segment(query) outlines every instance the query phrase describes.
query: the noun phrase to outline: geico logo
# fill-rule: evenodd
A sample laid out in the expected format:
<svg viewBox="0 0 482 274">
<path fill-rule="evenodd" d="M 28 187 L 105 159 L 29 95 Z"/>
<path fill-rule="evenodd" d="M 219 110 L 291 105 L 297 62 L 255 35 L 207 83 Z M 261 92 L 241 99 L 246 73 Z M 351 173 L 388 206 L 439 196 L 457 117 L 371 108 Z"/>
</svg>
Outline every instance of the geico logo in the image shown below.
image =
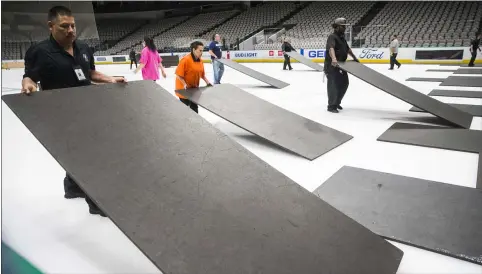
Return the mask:
<svg viewBox="0 0 482 274">
<path fill-rule="evenodd" d="M 308 57 L 313 58 L 324 58 L 325 56 L 325 50 L 310 50 L 312 51 L 308 51 Z"/>
</svg>

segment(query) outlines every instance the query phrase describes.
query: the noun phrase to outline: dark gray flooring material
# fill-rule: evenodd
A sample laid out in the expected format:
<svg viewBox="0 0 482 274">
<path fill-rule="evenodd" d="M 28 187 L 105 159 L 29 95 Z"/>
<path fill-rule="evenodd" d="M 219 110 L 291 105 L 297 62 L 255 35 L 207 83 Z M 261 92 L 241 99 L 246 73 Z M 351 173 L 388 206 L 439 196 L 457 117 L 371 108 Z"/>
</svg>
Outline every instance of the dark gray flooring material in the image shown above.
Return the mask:
<svg viewBox="0 0 482 274">
<path fill-rule="evenodd" d="M 456 74 L 481 74 L 482 76 L 482 69 L 470 68 L 459 68 L 458 70 L 453 73 Z"/>
<path fill-rule="evenodd" d="M 456 70 L 436 69 L 427 69 L 426 72 L 455 72 Z"/>
<path fill-rule="evenodd" d="M 264 162 L 215 128 L 158 85 L 151 81 L 139 81 L 126 84 L 111 84 L 41 92 L 28 96 L 16 94 L 1 97 L 34 135 L 117 225 L 163 273 L 189 274 L 196 273 L 222 274 L 269 273 L 287 274 L 298 273 L 320 273 L 320 269 L 327 273 L 395 273 L 402 257 L 401 251 L 324 202 Z"/>
<path fill-rule="evenodd" d="M 442 127 L 423 125 L 419 124 L 401 123 L 395 123 L 376 140 L 382 141 L 405 144 L 436 148 L 446 149 L 465 152 L 470 152 L 477 153 L 482 151 L 482 131 L 465 129 L 457 129 Z"/>
<path fill-rule="evenodd" d="M 474 116 L 482 117 L 482 105 L 477 105 L 457 104 L 448 104 L 450 105 L 457 108 Z M 415 107 L 413 107 L 409 110 L 411 111 L 416 112 L 425 112 L 425 111 Z M 482 93 L 482 92 L 478 92 L 481 93 Z"/>
<path fill-rule="evenodd" d="M 464 67 L 468 67 L 468 64 L 440 64 L 440 66 L 455 66 Z M 482 67 L 482 64 L 474 64 L 474 67 Z"/>
<path fill-rule="evenodd" d="M 177 91 L 187 98 L 213 113 L 248 131 L 265 139 L 275 144 L 310 160 L 315 159 L 353 138 L 352 136 L 328 127 L 293 113 L 250 94 L 235 86 L 230 84 L 223 84 L 210 87 L 195 89 L 181 90 Z"/>
<path fill-rule="evenodd" d="M 313 69 L 318 71 L 323 72 L 324 67 L 321 65 L 317 63 L 316 63 L 309 59 L 303 56 L 297 52 L 287 52 L 288 55 L 292 58 L 309 67 Z"/>
<path fill-rule="evenodd" d="M 369 170 L 344 166 L 314 192 L 322 199 L 379 235 L 392 240 L 478 264 L 482 264 L 482 194 L 482 190 L 441 183 Z"/>
<path fill-rule="evenodd" d="M 446 79 L 444 78 L 427 78 L 415 77 L 411 77 L 405 80 L 408 81 L 413 81 L 430 82 L 442 82 Z"/>
<path fill-rule="evenodd" d="M 412 105 L 424 110 L 453 124 L 465 128 L 470 128 L 473 117 L 470 115 L 446 104 L 419 92 L 396 81 L 362 64 L 352 61 L 338 63 L 343 70 L 344 70 L 358 78 Z"/>
<path fill-rule="evenodd" d="M 432 96 L 436 96 L 453 97 L 472 98 L 482 98 L 482 91 L 474 91 L 454 90 L 433 90 L 427 95 Z"/>
<path fill-rule="evenodd" d="M 430 72 L 453 72 L 453 74 L 472 74 L 476 75 L 478 74 L 482 74 L 482 69 L 468 68 L 460 68 L 456 70 L 438 69 L 429 69 L 425 71 Z"/>
<path fill-rule="evenodd" d="M 403 123 L 395 123 L 376 140 L 381 141 L 396 143 L 452 150 L 466 152 L 478 153 L 482 152 L 482 131 L 477 130 L 459 129 L 446 128 L 433 126 Z M 476 188 L 482 189 L 482 176 L 479 162 L 479 169 L 476 184 Z"/>
<path fill-rule="evenodd" d="M 482 87 L 482 77 L 472 76 L 449 76 L 448 78 L 443 81 L 440 85 L 441 86 L 454 86 L 473 87 Z"/>
<path fill-rule="evenodd" d="M 247 67 L 229 59 L 218 59 L 218 61 L 242 73 L 247 75 L 260 81 L 268 84 L 279 89 L 289 86 L 289 84 L 267 75 Z"/>
<path fill-rule="evenodd" d="M 482 189 L 482 150 L 480 153 L 479 151 L 478 166 L 477 184 L 476 188 L 481 189 Z"/>
</svg>

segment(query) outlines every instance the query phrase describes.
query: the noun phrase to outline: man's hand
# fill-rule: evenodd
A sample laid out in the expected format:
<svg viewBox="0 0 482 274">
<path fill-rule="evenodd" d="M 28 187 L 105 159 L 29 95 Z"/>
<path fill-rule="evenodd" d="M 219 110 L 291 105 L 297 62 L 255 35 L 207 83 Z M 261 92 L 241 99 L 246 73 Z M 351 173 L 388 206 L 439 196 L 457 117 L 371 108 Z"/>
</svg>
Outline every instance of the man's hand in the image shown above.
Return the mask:
<svg viewBox="0 0 482 274">
<path fill-rule="evenodd" d="M 163 78 L 166 78 L 167 76 L 165 72 L 163 70 L 162 73 Z"/>
<path fill-rule="evenodd" d="M 21 93 L 24 93 L 28 95 L 32 93 L 37 91 L 37 86 L 35 82 L 34 82 L 29 78 L 24 78 L 22 82 L 22 86 Z"/>
<path fill-rule="evenodd" d="M 111 83 L 125 83 L 128 81 L 123 77 L 111 77 L 112 79 L 111 78 Z"/>
<path fill-rule="evenodd" d="M 332 66 L 337 67 L 338 67 L 338 64 L 337 59 L 332 59 Z"/>
</svg>

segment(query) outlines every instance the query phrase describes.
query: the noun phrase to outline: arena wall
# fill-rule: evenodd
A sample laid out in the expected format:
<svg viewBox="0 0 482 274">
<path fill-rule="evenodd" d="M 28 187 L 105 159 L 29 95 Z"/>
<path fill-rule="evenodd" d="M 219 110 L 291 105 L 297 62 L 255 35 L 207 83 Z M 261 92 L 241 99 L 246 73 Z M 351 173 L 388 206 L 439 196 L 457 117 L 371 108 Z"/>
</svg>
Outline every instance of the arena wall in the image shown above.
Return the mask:
<svg viewBox="0 0 482 274">
<path fill-rule="evenodd" d="M 446 47 L 442 48 L 400 48 L 397 58 L 400 63 L 405 64 L 467 64 L 471 56 L 468 47 Z M 280 63 L 284 61 L 281 50 L 255 50 L 253 51 L 229 51 L 223 53 L 224 57 L 230 59 L 243 63 Z M 362 63 L 373 63 L 388 64 L 390 57 L 388 48 L 357 48 L 352 50 Z M 119 55 L 117 56 L 95 56 L 95 63 L 100 65 L 109 64 L 129 64 L 128 55 Z M 311 59 L 315 62 L 323 62 L 326 53 L 324 49 L 298 49 L 298 52 L 307 58 Z M 9 61 L 2 61 L 2 69 L 19 68 L 23 68 L 23 60 L 13 60 Z M 188 53 L 175 52 L 177 53 L 163 53 L 159 56 L 174 55 L 179 55 L 181 58 Z M 205 63 L 211 63 L 208 52 L 203 52 L 203 58 Z M 482 63 L 482 54 L 479 53 L 475 63 Z M 292 63 L 297 61 L 292 59 Z"/>
</svg>

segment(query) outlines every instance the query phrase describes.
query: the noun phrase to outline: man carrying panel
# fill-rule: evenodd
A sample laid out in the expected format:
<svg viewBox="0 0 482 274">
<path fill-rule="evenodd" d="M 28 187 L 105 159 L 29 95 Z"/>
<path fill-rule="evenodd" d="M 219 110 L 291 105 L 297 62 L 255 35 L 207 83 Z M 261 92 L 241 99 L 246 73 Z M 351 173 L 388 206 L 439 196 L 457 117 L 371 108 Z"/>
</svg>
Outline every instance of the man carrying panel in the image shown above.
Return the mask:
<svg viewBox="0 0 482 274">
<path fill-rule="evenodd" d="M 338 113 L 342 109 L 341 102 L 346 92 L 349 85 L 348 73 L 339 68 L 338 61 L 346 61 L 349 53 L 353 57 L 354 61 L 359 62 L 346 41 L 344 35 L 347 24 L 345 18 L 337 18 L 332 26 L 334 28 L 334 32 L 328 36 L 326 47 L 326 52 L 327 52 L 324 63 L 324 72 L 327 78 L 328 106 L 327 111 L 334 113 Z"/>
<path fill-rule="evenodd" d="M 62 6 L 57 6 L 50 9 L 48 15 L 48 23 L 51 37 L 30 47 L 26 53 L 25 58 L 25 72 L 22 82 L 22 92 L 28 95 L 37 91 L 37 83 L 40 82 L 42 89 L 46 90 L 66 88 L 91 85 L 92 81 L 100 83 L 114 83 L 127 81 L 122 77 L 111 77 L 103 74 L 95 69 L 94 58 L 93 54 L 88 45 L 80 41 L 76 40 L 76 26 L 74 17 L 70 9 Z M 97 214 L 105 217 L 105 215 L 77 184 L 71 176 L 67 174 L 64 180 L 64 198 L 68 199 L 79 198 L 85 198 L 89 206 L 89 212 L 92 214 Z"/>
</svg>

